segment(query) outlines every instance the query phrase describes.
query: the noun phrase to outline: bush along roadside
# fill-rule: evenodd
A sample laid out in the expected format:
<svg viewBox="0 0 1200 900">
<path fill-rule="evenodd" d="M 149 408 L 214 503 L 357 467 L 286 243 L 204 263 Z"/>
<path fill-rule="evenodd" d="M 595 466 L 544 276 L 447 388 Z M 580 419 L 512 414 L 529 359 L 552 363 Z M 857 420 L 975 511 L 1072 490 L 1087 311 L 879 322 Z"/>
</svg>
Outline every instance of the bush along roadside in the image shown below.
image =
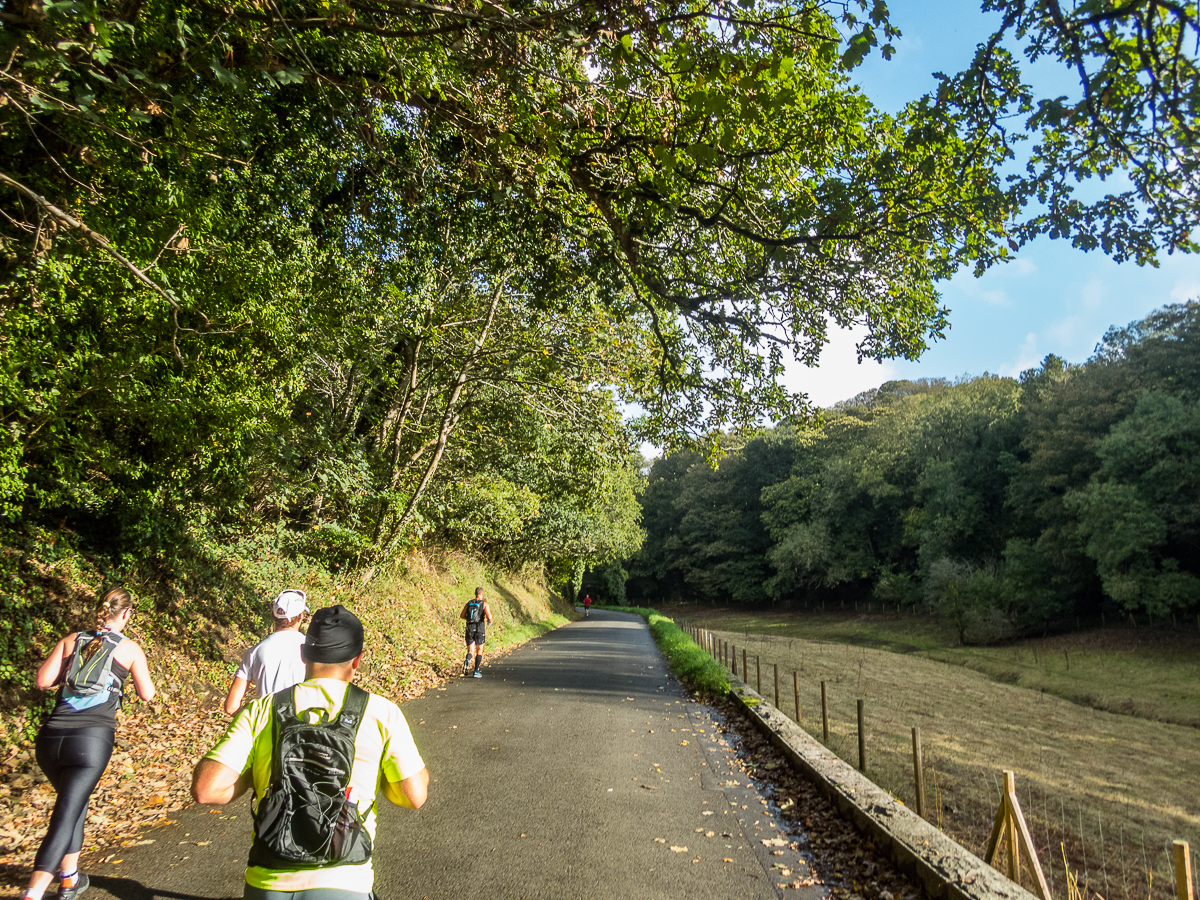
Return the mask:
<svg viewBox="0 0 1200 900">
<path fill-rule="evenodd" d="M 724 697 L 730 691 L 730 683 L 723 667 L 692 640 L 690 636 L 675 625 L 674 621 L 651 608 L 639 607 L 617 607 L 609 606 L 604 608 L 616 611 L 633 613 L 641 616 L 646 620 L 651 634 L 667 661 L 673 675 L 703 696 L 714 698 Z"/>
</svg>

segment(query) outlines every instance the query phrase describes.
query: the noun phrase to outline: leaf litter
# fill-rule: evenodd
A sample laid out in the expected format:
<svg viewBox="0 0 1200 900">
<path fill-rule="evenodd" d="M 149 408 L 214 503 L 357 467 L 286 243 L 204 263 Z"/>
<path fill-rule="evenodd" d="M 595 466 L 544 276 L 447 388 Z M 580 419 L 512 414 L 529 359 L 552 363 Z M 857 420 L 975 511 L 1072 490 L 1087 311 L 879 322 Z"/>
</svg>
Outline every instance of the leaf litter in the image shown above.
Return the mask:
<svg viewBox="0 0 1200 900">
<path fill-rule="evenodd" d="M 222 710 L 225 685 L 218 688 L 202 678 L 198 665 L 181 654 L 173 654 L 157 671 L 174 670 L 170 680 L 163 678 L 158 696 L 152 703 L 132 702 L 128 691 L 119 719 L 116 744 L 108 767 L 91 798 L 82 861 L 83 866 L 123 848 L 154 842 L 153 827 L 172 824 L 171 815 L 190 803 L 191 772 L 197 760 L 214 745 L 231 720 Z M 24 886 L 54 805 L 56 793 L 37 765 L 32 742 L 24 741 L 0 747 L 0 846 L 0 887 Z M 401 703 L 445 682 L 432 667 L 399 656 L 376 661 L 372 670 L 359 680 L 364 686 Z M 11 725 L 20 728 L 27 713 L 17 712 Z"/>
<path fill-rule="evenodd" d="M 803 858 L 784 875 L 785 868 L 775 868 L 776 877 L 793 879 L 775 883 L 781 889 L 795 889 L 816 884 L 824 886 L 833 900 L 930 900 L 925 889 L 898 870 L 883 851 L 845 819 L 809 780 L 798 774 L 763 734 L 730 702 L 715 705 L 723 721 L 718 730 L 724 732 L 734 754 L 729 761 L 756 784 L 791 840 L 779 838 L 760 839 L 765 847 L 786 847 L 799 852 Z M 795 870 L 808 868 L 807 874 Z M 773 850 L 777 856 L 785 851 Z"/>
</svg>

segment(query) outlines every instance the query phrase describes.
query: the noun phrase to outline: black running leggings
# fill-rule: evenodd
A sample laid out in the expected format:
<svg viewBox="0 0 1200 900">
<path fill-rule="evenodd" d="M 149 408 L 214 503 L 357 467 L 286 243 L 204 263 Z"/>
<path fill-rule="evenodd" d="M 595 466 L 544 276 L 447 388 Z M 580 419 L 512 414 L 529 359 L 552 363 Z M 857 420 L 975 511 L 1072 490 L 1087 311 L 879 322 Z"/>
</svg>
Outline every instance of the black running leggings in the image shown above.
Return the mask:
<svg viewBox="0 0 1200 900">
<path fill-rule="evenodd" d="M 35 746 L 37 762 L 57 792 L 56 800 L 46 834 L 35 857 L 34 871 L 54 873 L 59 867 L 64 856 L 82 850 L 85 820 L 89 801 L 109 762 L 115 742 L 115 730 L 105 727 L 90 727 L 65 730 L 45 730 L 38 735 Z"/>
</svg>

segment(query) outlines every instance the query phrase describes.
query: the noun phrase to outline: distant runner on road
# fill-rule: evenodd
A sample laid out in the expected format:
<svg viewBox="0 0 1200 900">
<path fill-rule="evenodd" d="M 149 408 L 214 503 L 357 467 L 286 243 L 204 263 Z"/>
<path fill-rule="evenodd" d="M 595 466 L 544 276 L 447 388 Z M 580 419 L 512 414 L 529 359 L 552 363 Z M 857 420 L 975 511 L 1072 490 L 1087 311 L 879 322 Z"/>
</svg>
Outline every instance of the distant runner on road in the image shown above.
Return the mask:
<svg viewBox="0 0 1200 900">
<path fill-rule="evenodd" d="M 242 896 L 251 900 L 371 900 L 375 877 L 370 853 L 375 839 L 377 788 L 393 803 L 415 810 L 427 799 L 429 775 L 401 712 L 394 702 L 351 685 L 363 657 L 364 631 L 358 618 L 339 604 L 315 612 L 303 649 L 307 679 L 294 687 L 254 701 L 239 712 L 218 744 L 195 766 L 191 795 L 199 804 L 224 805 L 254 787 L 254 833 Z"/>
<path fill-rule="evenodd" d="M 587 618 L 589 613 L 590 607 L 593 602 L 589 595 L 585 595 L 583 602 L 585 613 L 585 618 Z"/>
<path fill-rule="evenodd" d="M 486 639 L 486 624 L 490 624 L 494 621 L 489 606 L 483 595 L 483 587 L 476 587 L 474 596 L 464 607 L 459 617 L 466 620 L 465 639 L 467 651 L 463 666 L 464 677 L 469 674 L 471 658 L 474 655 L 474 670 L 473 677 L 481 678 L 483 673 L 480 672 L 483 646 Z"/>
</svg>

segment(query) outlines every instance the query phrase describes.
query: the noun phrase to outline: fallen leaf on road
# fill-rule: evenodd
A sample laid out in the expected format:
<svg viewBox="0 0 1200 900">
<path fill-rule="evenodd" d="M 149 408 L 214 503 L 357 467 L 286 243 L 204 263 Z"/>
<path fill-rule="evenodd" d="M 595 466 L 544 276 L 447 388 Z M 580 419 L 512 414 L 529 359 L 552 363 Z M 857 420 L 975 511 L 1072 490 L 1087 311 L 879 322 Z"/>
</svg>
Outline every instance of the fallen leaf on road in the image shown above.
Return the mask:
<svg viewBox="0 0 1200 900">
<path fill-rule="evenodd" d="M 670 850 L 677 853 L 682 853 L 687 852 L 688 848 L 685 846 L 671 846 Z"/>
<path fill-rule="evenodd" d="M 777 837 L 778 838 L 762 839 L 762 843 L 766 846 L 779 847 L 787 846 L 787 841 Z"/>
<path fill-rule="evenodd" d="M 666 843 L 666 839 L 658 838 L 653 838 L 654 842 L 661 843 Z"/>
</svg>

